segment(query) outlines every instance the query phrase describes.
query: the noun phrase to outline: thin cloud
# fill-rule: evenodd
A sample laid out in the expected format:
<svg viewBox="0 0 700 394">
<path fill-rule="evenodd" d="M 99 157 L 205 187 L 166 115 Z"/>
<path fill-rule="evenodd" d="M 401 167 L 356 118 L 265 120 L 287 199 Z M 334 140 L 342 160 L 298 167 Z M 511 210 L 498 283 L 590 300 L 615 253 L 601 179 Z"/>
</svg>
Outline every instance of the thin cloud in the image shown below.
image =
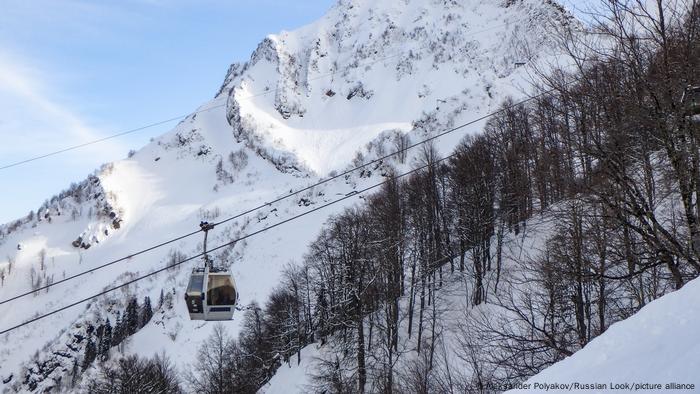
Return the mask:
<svg viewBox="0 0 700 394">
<path fill-rule="evenodd" d="M 59 149 L 71 144 L 80 143 L 100 138 L 104 135 L 90 125 L 74 110 L 55 97 L 45 72 L 29 65 L 27 61 L 18 61 L 15 56 L 10 56 L 4 51 L 0 55 L 0 102 L 5 112 L 13 115 L 0 126 L 0 134 L 4 143 L 0 148 L 5 158 L 11 153 L 17 154 L 17 150 L 37 154 L 36 149 Z M 114 142 L 104 144 L 100 149 L 125 149 Z"/>
</svg>

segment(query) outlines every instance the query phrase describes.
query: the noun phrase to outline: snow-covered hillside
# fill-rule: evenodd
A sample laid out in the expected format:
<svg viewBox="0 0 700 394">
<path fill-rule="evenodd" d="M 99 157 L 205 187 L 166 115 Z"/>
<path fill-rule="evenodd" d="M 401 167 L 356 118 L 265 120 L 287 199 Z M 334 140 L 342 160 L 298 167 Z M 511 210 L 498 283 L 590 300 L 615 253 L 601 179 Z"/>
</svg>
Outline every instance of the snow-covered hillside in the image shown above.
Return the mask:
<svg viewBox="0 0 700 394">
<path fill-rule="evenodd" d="M 611 326 L 608 330 L 572 356 L 551 366 L 522 384 L 523 389 L 510 390 L 509 393 L 573 392 L 613 392 L 619 390 L 661 392 L 694 392 L 700 388 L 700 376 L 697 372 L 697 367 L 700 363 L 700 345 L 690 339 L 695 336 L 700 326 L 700 280 L 694 280 L 678 291 L 664 296 L 650 303 L 634 315 Z M 292 362 L 281 366 L 262 392 L 269 394 L 310 391 L 314 386 L 313 377 L 318 374 L 319 360 L 323 359 L 325 348 L 321 348 L 315 343 L 302 349 L 301 363 Z M 471 307 L 464 301 L 464 290 L 459 284 L 459 278 L 452 278 L 457 282 L 440 291 L 440 297 L 449 305 L 456 324 Z M 513 264 L 520 257 L 523 250 L 537 249 L 535 243 L 542 240 L 542 232 L 546 233 L 546 229 L 536 223 L 530 223 L 533 227 L 529 236 L 507 241 L 512 247 L 508 258 Z M 457 337 L 448 339 L 458 347 Z M 452 336 L 457 330 L 445 330 Z"/>
<path fill-rule="evenodd" d="M 525 388 L 509 392 L 542 392 L 546 384 L 550 386 L 549 392 L 570 392 L 569 386 L 576 384 L 587 385 L 592 388 L 589 392 L 603 392 L 624 389 L 631 391 L 648 390 L 659 392 L 663 391 L 692 392 L 700 389 L 700 375 L 697 370 L 700 363 L 700 344 L 694 340 L 700 326 L 700 280 L 696 279 L 677 291 L 655 300 L 627 319 L 612 325 L 608 330 L 572 356 L 557 363 L 531 378 L 523 384 Z M 560 388 L 552 389 L 556 383 Z"/>
<path fill-rule="evenodd" d="M 464 323 L 477 316 L 483 316 L 493 321 L 499 321 L 505 315 L 495 300 L 476 306 L 472 304 L 469 284 L 473 277 L 473 270 L 448 272 L 447 265 L 444 271 L 443 286 L 436 290 L 435 299 L 439 300 L 440 307 L 434 313 L 438 314 L 440 337 L 448 351 L 436 358 L 447 357 L 452 371 L 452 378 L 456 381 L 463 379 L 471 383 L 467 386 L 453 389 L 458 393 L 460 389 L 478 391 L 477 382 L 473 382 L 474 366 L 470 359 L 470 352 L 474 350 L 465 344 L 472 334 L 466 327 Z M 324 383 L 320 383 L 316 380 L 328 359 L 333 359 L 335 350 L 332 345 L 321 346 L 318 341 L 301 349 L 300 363 L 294 357 L 279 367 L 274 375 L 259 391 L 263 394 L 272 394 L 321 392 Z M 510 282 L 525 283 L 521 262 L 534 258 L 554 231 L 554 211 L 550 210 L 528 220 L 521 234 L 509 233 L 504 236 L 502 247 L 503 271 L 502 283 Z M 408 328 L 411 323 L 408 317 L 408 306 L 411 296 L 408 292 L 398 299 L 401 307 L 397 350 L 405 354 L 404 358 L 396 361 L 395 369 L 419 376 L 422 359 L 428 352 L 423 351 L 422 356 L 415 352 L 417 345 L 417 335 L 408 335 Z M 368 353 L 376 352 L 375 357 L 381 357 L 383 348 L 379 344 L 377 349 L 368 349 Z M 493 272 L 486 281 L 492 290 L 496 281 Z M 495 255 L 497 246 L 493 243 L 491 253 Z M 439 392 L 438 388 L 430 387 L 428 391 L 435 390 Z M 374 314 L 380 317 L 383 312 L 379 311 Z M 500 291 L 507 294 L 511 289 L 507 289 Z M 409 393 L 414 388 L 407 387 Z M 468 267 L 473 262 L 467 261 Z"/>
<path fill-rule="evenodd" d="M 658 392 L 696 392 L 700 387 L 700 374 L 696 371 L 700 361 L 700 345 L 693 340 L 700 326 L 700 279 L 695 279 L 679 290 L 665 295 L 651 302 L 626 319 L 613 324 L 607 330 L 571 356 L 549 367 L 521 384 L 523 388 L 507 391 L 508 393 L 575 392 L 591 392 L 596 393 L 615 392 L 620 390 Z M 509 312 L 500 307 L 497 300 L 474 307 L 469 300 L 469 287 L 464 285 L 471 280 L 471 272 L 455 272 L 445 276 L 445 286 L 437 290 L 436 298 L 441 301 L 441 336 L 449 350 L 453 379 L 468 378 L 474 373 L 468 355 L 473 349 L 466 348 L 467 336 L 474 334 L 464 329 L 466 320 L 476 317 L 483 317 L 497 325 L 508 321 Z M 508 233 L 503 242 L 504 282 L 517 283 L 521 290 L 532 284 L 528 278 L 533 272 L 523 268 L 523 261 L 533 261 L 555 229 L 556 212 L 555 208 L 527 220 L 523 234 Z M 318 376 L 324 361 L 333 356 L 332 346 L 322 346 L 317 342 L 302 348 L 299 364 L 295 357 L 282 365 L 260 392 L 266 394 L 317 392 L 319 388 Z M 399 349 L 415 349 L 416 342 L 406 334 L 407 322 L 402 320 L 399 337 Z M 400 298 L 402 313 L 406 313 L 408 299 L 408 295 Z M 504 391 L 508 385 L 493 389 L 493 393 Z M 479 392 L 475 382 L 469 389 Z M 397 370 L 401 370 L 405 365 L 398 363 Z M 415 360 L 408 356 L 408 365 Z M 513 288 L 507 289 L 502 294 L 508 294 Z"/>
<path fill-rule="evenodd" d="M 233 64 L 218 95 L 191 116 L 129 158 L 103 167 L 85 182 L 50 200 L 39 213 L 2 227 L 0 242 L 0 268 L 7 273 L 0 291 L 0 301 L 197 229 L 200 220 L 220 220 L 315 182 L 319 178 L 394 150 L 398 139 L 405 134 L 412 143 L 485 114 L 494 109 L 507 94 L 520 95 L 527 89 L 529 65 L 552 54 L 551 26 L 571 23 L 561 8 L 547 1 L 340 0 L 321 20 L 300 29 L 266 37 L 247 63 Z M 90 326 L 115 318 L 130 297 L 158 299 L 161 291 L 172 295 L 172 308 L 160 307 L 152 321 L 121 346 L 123 353 L 146 355 L 164 352 L 182 369 L 194 361 L 199 342 L 210 334 L 212 325 L 188 319 L 182 296 L 193 262 L 20 328 L 0 337 L 0 387 L 7 391 L 40 391 L 65 384 L 76 359 L 82 356 Z M 239 288 L 241 305 L 264 300 L 276 283 L 284 265 L 299 259 L 328 216 L 359 200 L 358 196 L 218 251 L 214 258 L 229 263 Z M 156 269 L 201 250 L 199 234 L 29 296 L 0 306 L 0 331 Z M 336 180 L 216 228 L 208 241 L 215 246 L 264 227 L 381 180 L 381 167 Z M 437 141 L 440 152 L 448 153 L 465 134 L 481 130 L 481 122 Z M 411 152 L 408 160 L 390 162 L 401 171 L 412 168 Z M 240 318 L 226 324 L 232 336 L 239 332 Z"/>
</svg>

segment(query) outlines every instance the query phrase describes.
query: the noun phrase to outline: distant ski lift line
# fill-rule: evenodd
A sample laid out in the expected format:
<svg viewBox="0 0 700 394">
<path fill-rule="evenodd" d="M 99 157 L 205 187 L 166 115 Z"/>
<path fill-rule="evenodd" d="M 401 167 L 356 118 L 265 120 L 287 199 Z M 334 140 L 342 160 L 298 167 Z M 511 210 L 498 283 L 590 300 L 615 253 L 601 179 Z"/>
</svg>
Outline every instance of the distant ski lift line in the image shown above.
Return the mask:
<svg viewBox="0 0 700 394">
<path fill-rule="evenodd" d="M 532 100 L 545 96 L 558 90 L 554 88 L 526 98 L 509 106 L 504 107 L 475 119 L 439 133 L 433 136 L 410 145 L 403 149 L 398 150 L 355 167 L 349 169 L 343 172 L 321 180 L 313 184 L 281 196 L 271 201 L 262 204 L 215 223 L 213 224 L 216 226 L 255 212 L 266 207 L 334 180 L 342 177 L 358 170 L 380 162 L 391 157 L 469 126 L 505 111 L 514 108 Z M 201 230 L 191 232 L 138 251 L 88 270 L 64 278 L 30 291 L 13 296 L 4 300 L 0 301 L 0 305 L 28 296 L 37 292 L 66 282 L 87 274 L 129 259 L 189 237 L 199 233 Z M 577 81 L 577 79 L 573 79 L 563 85 L 567 85 Z"/>
<path fill-rule="evenodd" d="M 305 216 L 350 198 L 355 197 L 381 186 L 389 182 L 412 174 L 456 156 L 458 153 L 456 152 L 449 155 L 429 163 L 380 182 L 314 208 L 271 225 L 247 234 L 211 249 L 207 252 L 212 252 L 235 244 L 236 243 Z M 93 295 L 38 316 L 6 329 L 0 331 L 0 335 L 2 335 L 19 328 L 63 311 L 70 308 L 130 285 L 134 283 L 147 278 L 205 255 L 206 254 L 202 252 L 154 271 L 105 290 Z"/>
<path fill-rule="evenodd" d="M 226 106 L 226 103 L 212 106 L 183 115 L 173 117 L 113 134 L 108 136 L 61 149 L 0 166 L 0 171 L 22 165 L 31 162 L 43 159 L 103 142 L 109 140 L 127 135 L 179 120 L 183 120 L 190 116 Z M 364 66 L 369 66 L 377 63 L 400 55 L 408 51 L 427 48 L 429 44 L 414 48 L 410 48 L 402 50 L 390 55 L 369 62 Z M 472 33 L 468 36 L 473 36 L 478 34 L 525 20 L 525 18 L 515 20 L 515 21 L 493 26 Z M 264 91 L 240 98 L 237 100 L 242 101 L 266 95 L 279 90 L 279 86 L 274 89 Z M 308 79 L 309 82 L 328 77 L 336 74 L 341 70 L 336 70 Z M 222 98 L 229 98 L 225 95 L 221 95 L 213 100 L 218 100 Z"/>
</svg>

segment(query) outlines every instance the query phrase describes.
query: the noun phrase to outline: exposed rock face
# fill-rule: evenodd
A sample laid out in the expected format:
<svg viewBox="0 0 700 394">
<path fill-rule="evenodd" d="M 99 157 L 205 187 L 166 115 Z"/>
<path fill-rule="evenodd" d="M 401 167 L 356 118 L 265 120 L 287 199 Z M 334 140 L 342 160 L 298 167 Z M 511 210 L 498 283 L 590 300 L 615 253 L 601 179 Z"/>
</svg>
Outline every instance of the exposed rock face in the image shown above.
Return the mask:
<svg viewBox="0 0 700 394">
<path fill-rule="evenodd" d="M 445 127 L 496 102 L 506 92 L 512 91 L 512 82 L 521 82 L 526 72 L 518 67 L 523 63 L 535 62 L 553 42 L 549 28 L 570 23 L 570 16 L 556 3 L 527 0 L 517 1 L 462 1 L 414 0 L 392 1 L 344 0 L 339 2 L 320 20 L 297 30 L 268 36 L 256 49 L 248 63 L 231 65 L 219 94 L 228 96 L 227 117 L 237 139 L 245 141 L 260 154 L 276 162 L 279 168 L 289 170 L 305 169 L 322 175 L 348 164 L 348 157 L 334 160 L 330 152 L 338 143 L 353 144 L 359 149 L 393 124 L 408 133 L 418 125 L 429 135 L 436 128 Z M 325 133 L 333 134 L 334 144 L 324 143 Z M 309 130 L 316 132 L 309 139 Z M 355 138 L 359 131 L 363 138 Z"/>
</svg>

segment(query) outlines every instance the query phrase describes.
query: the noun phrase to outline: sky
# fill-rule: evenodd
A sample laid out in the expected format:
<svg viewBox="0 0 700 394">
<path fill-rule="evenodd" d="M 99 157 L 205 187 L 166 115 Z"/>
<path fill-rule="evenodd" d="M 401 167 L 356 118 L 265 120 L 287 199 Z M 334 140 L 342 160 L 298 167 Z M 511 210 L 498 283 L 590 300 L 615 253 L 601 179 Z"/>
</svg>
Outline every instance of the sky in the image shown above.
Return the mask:
<svg viewBox="0 0 700 394">
<path fill-rule="evenodd" d="M 33 157 L 188 113 L 213 97 L 222 82 L 229 65 L 237 61 L 246 61 L 259 42 L 268 34 L 300 27 L 321 17 L 336 0 L 0 0 L 0 167 Z M 137 149 L 176 124 L 172 122 L 108 141 L 17 166 L 0 170 L 0 223 L 9 222 L 37 209 L 43 201 L 84 178 L 104 163 L 124 158 L 130 149 Z M 596 0 L 562 0 L 568 8 Z"/>
<path fill-rule="evenodd" d="M 0 167 L 22 160 L 162 120 L 189 113 L 208 100 L 216 93 L 230 64 L 237 61 L 246 61 L 259 42 L 268 34 L 299 27 L 318 19 L 333 4 L 335 0 L 99 0 L 0 0 Z M 128 151 L 145 145 L 150 138 L 168 131 L 176 121 L 123 137 L 0 171 L 0 224 L 16 219 L 39 207 L 44 200 L 86 177 L 102 164 L 126 157 Z"/>
</svg>

